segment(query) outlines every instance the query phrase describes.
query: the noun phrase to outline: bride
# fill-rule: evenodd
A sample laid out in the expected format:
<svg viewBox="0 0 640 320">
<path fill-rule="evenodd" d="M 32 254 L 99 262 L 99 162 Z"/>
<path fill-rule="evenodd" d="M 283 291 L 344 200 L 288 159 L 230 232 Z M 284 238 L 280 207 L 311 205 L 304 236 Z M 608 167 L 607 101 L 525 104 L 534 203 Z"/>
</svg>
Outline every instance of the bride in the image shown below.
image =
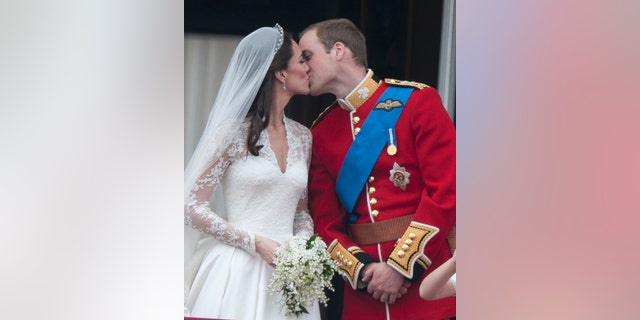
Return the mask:
<svg viewBox="0 0 640 320">
<path fill-rule="evenodd" d="M 299 47 L 288 32 L 277 25 L 273 28 L 263 27 L 246 36 L 238 45 L 227 69 L 203 134 L 185 170 L 185 226 L 185 250 L 189 250 L 189 235 L 197 229 L 200 238 L 190 257 L 185 258 L 185 317 L 241 319 L 285 319 L 284 313 L 276 302 L 280 298 L 269 293 L 267 287 L 273 275 L 274 250 L 284 241 L 296 235 L 308 238 L 313 234 L 313 224 L 307 208 L 307 181 L 311 139 L 310 131 L 302 125 L 284 116 L 284 109 L 292 96 L 298 94 L 309 95 L 308 68 Z M 309 311 L 306 319 L 320 319 L 317 303 Z"/>
</svg>

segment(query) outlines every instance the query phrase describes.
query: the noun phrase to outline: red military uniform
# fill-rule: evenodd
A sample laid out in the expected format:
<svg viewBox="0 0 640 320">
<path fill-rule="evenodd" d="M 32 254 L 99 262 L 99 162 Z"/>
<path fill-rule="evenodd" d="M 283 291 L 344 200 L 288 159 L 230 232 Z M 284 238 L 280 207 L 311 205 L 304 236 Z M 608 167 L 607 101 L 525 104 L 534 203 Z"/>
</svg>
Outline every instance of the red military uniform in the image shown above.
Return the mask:
<svg viewBox="0 0 640 320">
<path fill-rule="evenodd" d="M 420 83 L 392 80 L 379 81 L 369 69 L 366 77 L 344 100 L 339 99 L 322 114 L 312 127 L 313 145 L 309 185 L 309 204 L 317 232 L 328 245 L 331 256 L 341 264 L 341 271 L 346 281 L 344 294 L 343 319 L 440 319 L 455 316 L 455 297 L 434 301 L 424 301 L 419 296 L 419 285 L 424 276 L 451 257 L 446 239 L 455 223 L 455 130 L 436 90 Z M 383 92 L 390 86 L 415 86 L 395 126 L 396 153 L 383 148 L 352 211 L 356 216 L 355 226 L 348 222 L 348 213 L 341 204 L 335 190 L 342 163 L 353 141 Z M 358 281 L 362 268 L 368 262 L 385 262 L 402 274 L 413 283 L 408 292 L 393 304 L 383 303 L 373 298 Z"/>
</svg>

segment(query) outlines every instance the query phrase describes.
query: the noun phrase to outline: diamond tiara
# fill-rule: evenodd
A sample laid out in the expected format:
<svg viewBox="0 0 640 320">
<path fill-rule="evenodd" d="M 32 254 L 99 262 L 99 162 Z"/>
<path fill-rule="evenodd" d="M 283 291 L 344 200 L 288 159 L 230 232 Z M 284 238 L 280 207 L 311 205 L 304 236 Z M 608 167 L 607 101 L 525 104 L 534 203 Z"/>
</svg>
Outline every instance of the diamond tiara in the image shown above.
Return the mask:
<svg viewBox="0 0 640 320">
<path fill-rule="evenodd" d="M 283 42 L 283 38 L 284 32 L 282 27 L 277 23 L 276 24 L 274 27 L 278 32 L 279 34 L 279 38 L 277 41 L 275 51 L 277 52 L 281 46 Z"/>
</svg>

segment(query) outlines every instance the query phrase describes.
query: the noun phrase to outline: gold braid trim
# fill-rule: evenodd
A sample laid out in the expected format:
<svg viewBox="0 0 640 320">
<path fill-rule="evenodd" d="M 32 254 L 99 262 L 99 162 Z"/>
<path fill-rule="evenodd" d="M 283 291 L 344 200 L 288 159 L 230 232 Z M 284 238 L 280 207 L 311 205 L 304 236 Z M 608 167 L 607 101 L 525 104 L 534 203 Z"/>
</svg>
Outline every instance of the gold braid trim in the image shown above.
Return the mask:
<svg viewBox="0 0 640 320">
<path fill-rule="evenodd" d="M 334 102 L 323 110 L 312 123 L 311 128 L 313 128 L 316 124 L 318 122 L 322 120 L 328 111 L 329 111 L 339 104 L 335 103 L 337 102 Z"/>
<path fill-rule="evenodd" d="M 337 261 L 340 265 L 339 273 L 347 280 L 355 291 L 357 288 L 358 276 L 360 271 L 365 265 L 354 256 L 356 253 L 365 252 L 357 247 L 353 247 L 348 250 L 340 243 L 335 238 L 327 249 L 333 259 Z"/>
<path fill-rule="evenodd" d="M 400 80 L 388 78 L 384 80 L 386 84 L 399 86 L 408 87 L 413 87 L 419 90 L 430 87 L 430 86 L 423 83 L 416 82 L 414 81 Z"/>
<path fill-rule="evenodd" d="M 429 240 L 439 232 L 439 228 L 416 222 L 411 222 L 404 234 L 398 241 L 388 258 L 386 263 L 395 269 L 409 279 L 413 278 L 413 265 L 417 262 L 426 269 L 431 264 L 428 258 L 424 254 L 424 247 Z"/>
<path fill-rule="evenodd" d="M 421 266 L 426 270 L 428 269 L 431 264 L 431 262 L 427 257 L 423 255 L 424 256 L 419 257 L 417 261 L 417 263 Z"/>
</svg>

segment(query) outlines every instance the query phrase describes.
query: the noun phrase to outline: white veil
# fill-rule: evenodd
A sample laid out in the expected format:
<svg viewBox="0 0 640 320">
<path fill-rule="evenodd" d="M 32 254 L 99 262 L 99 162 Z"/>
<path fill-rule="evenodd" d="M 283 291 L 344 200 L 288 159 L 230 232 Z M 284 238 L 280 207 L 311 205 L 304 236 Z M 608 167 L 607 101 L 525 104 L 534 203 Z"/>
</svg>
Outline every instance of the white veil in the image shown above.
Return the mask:
<svg viewBox="0 0 640 320">
<path fill-rule="evenodd" d="M 226 128 L 238 128 L 244 119 L 262 83 L 276 52 L 281 46 L 283 39 L 283 30 L 277 23 L 275 27 L 261 27 L 243 38 L 234 52 L 223 78 L 219 91 L 211 110 L 208 121 L 194 152 L 184 171 L 184 196 L 185 202 L 192 187 L 198 178 L 214 161 L 213 156 L 222 152 L 218 149 L 226 147 L 225 143 L 235 131 L 231 130 L 220 130 L 222 125 Z M 188 274 L 194 272 L 193 267 L 188 265 L 194 255 L 197 243 L 205 235 L 185 225 L 184 233 L 185 267 L 185 279 L 191 278 Z M 219 197 L 221 188 L 217 188 L 214 197 Z M 216 207 L 215 212 L 222 213 L 221 208 Z"/>
</svg>

